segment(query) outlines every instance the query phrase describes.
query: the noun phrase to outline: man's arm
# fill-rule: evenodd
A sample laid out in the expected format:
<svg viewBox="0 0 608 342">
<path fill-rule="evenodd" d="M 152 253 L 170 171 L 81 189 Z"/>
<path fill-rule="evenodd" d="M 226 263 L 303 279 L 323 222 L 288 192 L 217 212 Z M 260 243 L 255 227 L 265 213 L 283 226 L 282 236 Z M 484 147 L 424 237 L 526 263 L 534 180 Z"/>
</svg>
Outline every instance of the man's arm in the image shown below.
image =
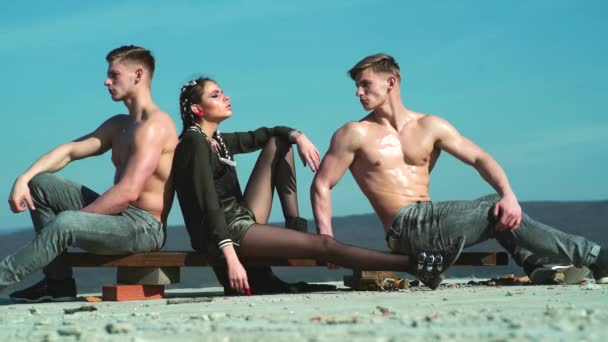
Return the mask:
<svg viewBox="0 0 608 342">
<path fill-rule="evenodd" d="M 85 212 L 103 214 L 116 214 L 126 209 L 132 203 L 138 199 L 146 183 L 158 166 L 162 152 L 167 129 L 173 126 L 164 122 L 166 119 L 158 117 L 145 123 L 136 130 L 133 145 L 133 151 L 128 160 L 123 174 L 118 182 L 93 202 L 81 210 Z"/>
<path fill-rule="evenodd" d="M 495 204 L 493 215 L 499 219 L 497 226 L 497 230 L 513 230 L 518 228 L 521 221 L 521 208 L 518 203 L 517 199 L 511 188 L 507 177 L 501 166 L 487 153 L 471 141 L 463 136 L 450 124 L 446 121 L 438 117 L 429 116 L 426 119 L 429 126 L 436 135 L 436 146 L 475 168 L 479 172 L 483 179 L 493 187 L 501 197 L 500 201 Z"/>
<path fill-rule="evenodd" d="M 330 191 L 338 182 L 352 163 L 361 140 L 361 133 L 356 123 L 348 123 L 337 131 L 332 138 L 328 152 L 324 157 L 313 181 L 311 188 L 311 199 L 314 217 L 318 233 L 333 236 L 333 232 L 331 224 L 332 211 Z"/>
<path fill-rule="evenodd" d="M 62 169 L 72 161 L 82 159 L 88 157 L 105 153 L 112 145 L 112 129 L 116 125 L 117 117 L 113 117 L 105 122 L 93 132 L 71 142 L 60 145 L 40 158 L 15 180 L 9 198 L 9 204 L 13 213 L 21 212 L 29 209 L 35 210 L 32 200 L 28 184 L 32 178 L 41 173 L 48 172 L 53 173 Z"/>
</svg>

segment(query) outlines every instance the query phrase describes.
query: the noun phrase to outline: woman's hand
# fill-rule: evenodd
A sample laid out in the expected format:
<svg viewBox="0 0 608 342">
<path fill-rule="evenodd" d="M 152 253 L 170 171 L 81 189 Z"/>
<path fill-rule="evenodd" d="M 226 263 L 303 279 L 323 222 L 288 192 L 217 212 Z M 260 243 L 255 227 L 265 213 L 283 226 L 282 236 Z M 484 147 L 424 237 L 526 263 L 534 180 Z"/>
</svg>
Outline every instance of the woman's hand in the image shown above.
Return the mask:
<svg viewBox="0 0 608 342">
<path fill-rule="evenodd" d="M 229 283 L 231 288 L 241 294 L 249 294 L 249 287 L 247 274 L 244 268 L 239 260 L 233 245 L 229 244 L 221 249 L 221 250 L 226 260 L 228 273 L 228 277 Z"/>
<path fill-rule="evenodd" d="M 318 150 L 314 144 L 301 132 L 295 139 L 300 157 L 305 167 L 307 165 L 310 167 L 311 171 L 315 172 L 319 169 L 320 163 L 320 154 Z"/>
<path fill-rule="evenodd" d="M 238 260 L 236 263 L 228 264 L 228 277 L 231 288 L 241 294 L 247 294 L 249 289 L 248 279 L 247 274 L 244 268 Z"/>
</svg>

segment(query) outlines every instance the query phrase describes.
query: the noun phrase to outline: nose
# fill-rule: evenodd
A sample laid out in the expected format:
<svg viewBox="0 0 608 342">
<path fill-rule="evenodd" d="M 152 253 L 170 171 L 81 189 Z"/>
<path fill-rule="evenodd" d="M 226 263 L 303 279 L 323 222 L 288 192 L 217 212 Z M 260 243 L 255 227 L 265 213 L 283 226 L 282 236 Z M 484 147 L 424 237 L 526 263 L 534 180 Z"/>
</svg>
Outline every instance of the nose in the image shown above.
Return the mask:
<svg viewBox="0 0 608 342">
<path fill-rule="evenodd" d="M 363 88 L 361 87 L 357 87 L 356 94 L 357 97 L 359 97 L 363 95 Z"/>
<path fill-rule="evenodd" d="M 109 86 L 110 84 L 110 79 L 108 78 L 107 77 L 104 81 L 104 86 Z"/>
<path fill-rule="evenodd" d="M 224 101 L 227 102 L 229 102 L 230 97 L 227 95 L 224 96 Z"/>
</svg>

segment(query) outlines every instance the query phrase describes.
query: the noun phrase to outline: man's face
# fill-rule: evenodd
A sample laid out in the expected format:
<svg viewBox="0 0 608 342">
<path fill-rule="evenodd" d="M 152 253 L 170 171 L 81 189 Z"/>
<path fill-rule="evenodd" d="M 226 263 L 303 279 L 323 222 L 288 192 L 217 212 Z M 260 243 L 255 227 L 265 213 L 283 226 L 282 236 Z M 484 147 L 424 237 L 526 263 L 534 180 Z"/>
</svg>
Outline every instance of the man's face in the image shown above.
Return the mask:
<svg viewBox="0 0 608 342">
<path fill-rule="evenodd" d="M 115 60 L 109 65 L 106 78 L 104 84 L 108 89 L 111 96 L 114 101 L 122 101 L 130 94 L 135 84 L 136 74 L 136 70 L 135 66 Z"/>
<path fill-rule="evenodd" d="M 373 110 L 384 103 L 388 96 L 389 83 L 388 80 L 388 75 L 381 73 L 376 73 L 369 69 L 365 69 L 356 77 L 355 82 L 357 88 L 356 95 L 359 98 L 362 105 L 365 110 Z"/>
</svg>

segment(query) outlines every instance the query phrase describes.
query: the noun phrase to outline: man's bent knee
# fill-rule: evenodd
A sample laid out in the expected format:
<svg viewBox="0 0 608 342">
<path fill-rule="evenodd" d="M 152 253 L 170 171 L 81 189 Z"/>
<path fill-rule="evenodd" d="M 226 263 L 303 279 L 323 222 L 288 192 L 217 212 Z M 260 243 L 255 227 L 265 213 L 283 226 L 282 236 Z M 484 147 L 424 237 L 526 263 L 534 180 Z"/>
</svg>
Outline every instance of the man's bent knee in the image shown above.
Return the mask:
<svg viewBox="0 0 608 342">
<path fill-rule="evenodd" d="M 33 177 L 28 184 L 30 190 L 39 189 L 37 188 L 43 187 L 47 184 L 54 182 L 58 179 L 58 177 L 52 174 L 48 173 L 40 173 Z"/>
</svg>

